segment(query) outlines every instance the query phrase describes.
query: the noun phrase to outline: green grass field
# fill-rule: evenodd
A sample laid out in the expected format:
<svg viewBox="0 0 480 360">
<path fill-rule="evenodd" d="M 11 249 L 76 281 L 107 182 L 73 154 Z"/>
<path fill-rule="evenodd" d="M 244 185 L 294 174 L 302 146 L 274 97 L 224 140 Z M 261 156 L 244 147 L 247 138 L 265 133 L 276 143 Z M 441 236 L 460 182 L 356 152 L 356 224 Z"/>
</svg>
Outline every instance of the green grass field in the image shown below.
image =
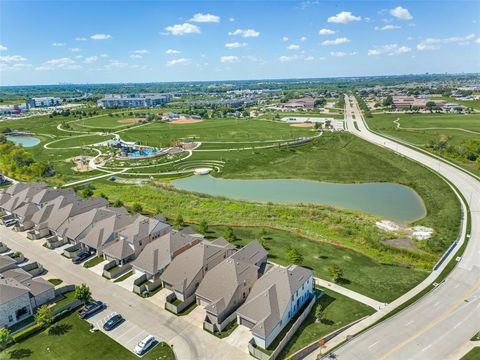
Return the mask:
<svg viewBox="0 0 480 360">
<path fill-rule="evenodd" d="M 462 360 L 476 360 L 480 359 L 480 347 L 478 346 L 476 347 L 475 347 L 465 355 L 460 359 Z"/>
<path fill-rule="evenodd" d="M 144 126 L 132 129 L 121 133 L 122 140 L 131 141 L 137 141 L 142 144 L 153 146 L 169 146 L 179 139 L 184 138 L 194 138 L 198 141 L 220 141 L 224 142 L 233 141 L 253 141 L 291 139 L 300 136 L 312 135 L 311 131 L 299 128 L 292 127 L 287 124 L 260 120 L 213 119 L 197 123 L 187 124 L 174 124 L 161 122 L 157 122 Z"/>
<path fill-rule="evenodd" d="M 40 333 L 32 336 L 23 341 L 12 346 L 0 353 L 0 360 L 15 359 L 44 360 L 79 360 L 77 359 L 93 360 L 138 359 L 138 357 L 103 333 L 99 331 L 94 333 L 89 333 L 89 324 L 74 313 L 73 314 L 51 326 L 49 330 Z M 155 360 L 159 359 L 174 360 L 175 358 L 173 353 L 169 346 L 166 346 L 161 343 L 141 358 L 147 360 Z"/>
<path fill-rule="evenodd" d="M 386 134 L 422 147 L 429 151 L 433 151 L 426 146 L 430 142 L 435 142 L 443 138 L 448 139 L 448 144 L 458 146 L 467 141 L 480 139 L 480 114 L 461 115 L 439 114 L 423 114 L 419 115 L 415 114 L 383 114 L 376 115 L 372 118 L 366 118 L 368 124 L 371 129 Z M 468 170 L 480 175 L 480 164 L 473 161 L 469 161 L 445 152 L 440 154 L 448 159 L 453 161 Z M 398 130 L 395 120 L 398 120 L 402 128 Z M 467 130 L 472 132 L 462 131 L 461 129 Z"/>
<path fill-rule="evenodd" d="M 372 314 L 374 310 L 368 306 L 339 294 L 326 289 L 321 289 L 324 293 L 317 301 L 312 310 L 299 329 L 288 343 L 282 352 L 279 358 L 286 358 L 309 344 L 338 329 L 356 320 Z M 323 309 L 323 315 L 320 321 L 316 317 L 316 310 L 319 306 Z"/>
</svg>

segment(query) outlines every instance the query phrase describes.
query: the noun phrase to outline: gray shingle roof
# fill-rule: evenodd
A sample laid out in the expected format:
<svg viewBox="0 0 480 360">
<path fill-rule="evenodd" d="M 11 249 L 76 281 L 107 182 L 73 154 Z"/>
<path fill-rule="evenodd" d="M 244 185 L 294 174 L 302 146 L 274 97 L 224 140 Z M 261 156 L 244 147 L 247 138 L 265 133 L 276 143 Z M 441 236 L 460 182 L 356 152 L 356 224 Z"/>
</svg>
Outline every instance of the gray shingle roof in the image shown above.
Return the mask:
<svg viewBox="0 0 480 360">
<path fill-rule="evenodd" d="M 253 333 L 265 338 L 276 326 L 282 318 L 286 311 L 292 296 L 306 281 L 313 274 L 311 270 L 298 266 L 291 266 L 284 268 L 277 266 L 272 266 L 261 278 L 256 281 L 245 303 L 237 310 L 237 314 L 255 323 L 255 326 L 251 329 Z"/>
<path fill-rule="evenodd" d="M 24 285 L 12 278 L 8 278 L 4 279 L 0 279 L 0 304 L 4 304 L 9 302 L 25 294 L 29 293 L 29 289 Z"/>
<path fill-rule="evenodd" d="M 211 261 L 222 258 L 235 249 L 233 245 L 229 244 L 225 239 L 220 238 L 210 243 L 210 242 L 204 240 L 176 257 L 161 276 L 162 281 L 172 285 L 178 291 L 183 292 L 189 287 L 196 276 L 203 267 Z"/>
</svg>

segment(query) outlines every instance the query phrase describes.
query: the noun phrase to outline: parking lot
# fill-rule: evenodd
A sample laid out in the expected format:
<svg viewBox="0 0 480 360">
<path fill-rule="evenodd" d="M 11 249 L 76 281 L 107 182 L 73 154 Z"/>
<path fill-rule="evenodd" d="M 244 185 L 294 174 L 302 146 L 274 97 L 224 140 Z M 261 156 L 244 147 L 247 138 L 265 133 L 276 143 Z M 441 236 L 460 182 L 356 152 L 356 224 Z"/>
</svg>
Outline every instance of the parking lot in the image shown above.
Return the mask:
<svg viewBox="0 0 480 360">
<path fill-rule="evenodd" d="M 90 323 L 97 329 L 98 329 L 106 334 L 114 340 L 129 350 L 133 352 L 134 347 L 149 334 L 149 333 L 133 323 L 127 320 L 126 320 L 110 331 L 104 331 L 103 326 L 111 316 L 115 315 L 117 313 L 110 311 L 108 308 L 95 314 L 86 320 Z"/>
</svg>

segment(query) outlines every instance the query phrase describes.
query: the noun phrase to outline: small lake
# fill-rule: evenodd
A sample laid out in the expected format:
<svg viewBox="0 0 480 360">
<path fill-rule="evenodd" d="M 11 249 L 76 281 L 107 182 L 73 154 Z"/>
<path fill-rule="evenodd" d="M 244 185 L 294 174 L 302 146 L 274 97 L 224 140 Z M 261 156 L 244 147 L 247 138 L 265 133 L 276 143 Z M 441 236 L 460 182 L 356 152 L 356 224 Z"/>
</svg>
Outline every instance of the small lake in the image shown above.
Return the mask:
<svg viewBox="0 0 480 360">
<path fill-rule="evenodd" d="M 426 216 L 424 203 L 417 193 L 407 186 L 391 183 L 340 184 L 305 180 L 287 179 L 246 180 L 230 179 L 218 179 L 211 176 L 191 176 L 191 177 L 175 180 L 171 182 L 177 189 L 214 195 L 228 197 L 233 199 L 262 202 L 287 203 L 304 203 L 323 204 L 343 208 L 358 210 L 403 223 L 411 222 Z"/>
<path fill-rule="evenodd" d="M 8 135 L 6 136 L 7 140 L 11 141 L 17 144 L 17 145 L 21 145 L 26 148 L 35 146 L 36 145 L 40 143 L 40 139 L 37 138 L 32 136 L 14 136 Z"/>
</svg>

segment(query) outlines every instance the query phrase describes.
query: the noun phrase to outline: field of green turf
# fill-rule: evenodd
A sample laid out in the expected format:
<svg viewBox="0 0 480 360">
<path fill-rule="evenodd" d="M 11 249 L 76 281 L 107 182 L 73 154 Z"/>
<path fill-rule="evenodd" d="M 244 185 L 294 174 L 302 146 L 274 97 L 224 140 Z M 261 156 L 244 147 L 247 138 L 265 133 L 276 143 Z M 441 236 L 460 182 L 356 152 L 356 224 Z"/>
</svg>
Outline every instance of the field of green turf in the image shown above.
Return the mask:
<svg viewBox="0 0 480 360">
<path fill-rule="evenodd" d="M 465 355 L 460 359 L 462 360 L 476 360 L 480 359 L 480 347 L 478 346 L 476 347 L 475 347 Z"/>
<path fill-rule="evenodd" d="M 89 332 L 89 324 L 74 313 L 73 314 L 51 326 L 49 330 L 40 333 L 32 336 L 23 341 L 8 348 L 0 353 L 0 360 L 15 359 L 42 360 L 76 360 L 80 359 L 93 360 L 138 359 L 138 357 L 128 350 L 100 331 L 93 333 Z M 142 358 L 146 360 L 155 360 L 159 359 L 174 360 L 175 356 L 169 346 L 159 344 Z"/>
<path fill-rule="evenodd" d="M 331 281 L 328 269 L 334 265 L 339 265 L 345 274 L 339 282 L 343 286 L 368 296 L 382 302 L 390 302 L 405 293 L 421 281 L 428 275 L 427 271 L 418 270 L 397 266 L 382 265 L 359 253 L 331 244 L 318 242 L 284 231 L 269 229 L 265 229 L 267 234 L 261 242 L 269 252 L 269 261 L 286 266 L 290 264 L 286 249 L 290 246 L 296 248 L 303 257 L 301 265 L 313 270 L 316 277 Z M 233 228 L 236 239 L 233 243 L 237 246 L 243 246 L 255 239 L 262 239 L 261 227 L 242 227 Z M 226 227 L 222 226 L 212 226 L 206 236 L 210 240 L 224 235 Z"/>
<path fill-rule="evenodd" d="M 420 115 L 412 114 L 382 114 L 366 119 L 368 124 L 371 129 L 400 139 L 422 147 L 430 151 L 432 150 L 426 147 L 427 144 L 436 142 L 442 139 L 448 139 L 448 145 L 459 146 L 470 140 L 476 140 L 480 139 L 480 114 L 461 115 L 439 114 Z M 438 155 L 441 155 L 480 176 L 480 165 L 474 161 L 469 161 L 452 155 L 447 152 Z M 393 121 L 399 119 L 402 129 L 398 129 Z M 461 129 L 468 130 L 463 132 Z"/>
<path fill-rule="evenodd" d="M 136 141 L 144 145 L 157 146 L 161 145 L 168 146 L 172 145 L 177 139 L 188 138 L 194 139 L 197 141 L 253 141 L 291 139 L 300 136 L 307 136 L 312 134 L 311 130 L 292 127 L 287 124 L 276 122 L 248 119 L 212 119 L 201 122 L 189 124 L 174 124 L 161 122 L 157 122 L 144 126 L 135 128 L 121 133 L 122 140 L 131 141 Z"/>
<path fill-rule="evenodd" d="M 101 142 L 114 138 L 112 135 L 99 135 L 93 134 L 91 135 L 83 135 L 81 136 L 75 135 L 71 137 L 58 138 L 55 142 L 48 144 L 48 148 L 52 150 L 57 149 L 63 149 L 72 147 L 76 147 L 95 144 Z"/>
</svg>

